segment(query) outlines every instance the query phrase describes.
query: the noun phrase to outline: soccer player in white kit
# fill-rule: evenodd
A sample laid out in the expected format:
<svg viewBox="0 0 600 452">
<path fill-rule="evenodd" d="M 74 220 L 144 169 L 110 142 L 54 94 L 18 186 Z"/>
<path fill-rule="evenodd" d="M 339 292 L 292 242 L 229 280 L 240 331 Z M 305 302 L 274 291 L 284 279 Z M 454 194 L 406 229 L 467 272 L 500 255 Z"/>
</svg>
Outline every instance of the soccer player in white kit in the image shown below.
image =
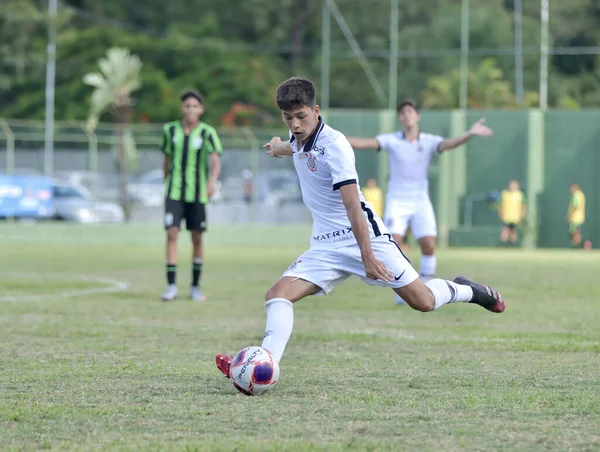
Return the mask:
<svg viewBox="0 0 600 452">
<path fill-rule="evenodd" d="M 505 305 L 501 295 L 494 289 L 461 276 L 452 281 L 433 279 L 424 284 L 383 223 L 362 195 L 358 181 L 353 150 L 345 136 L 324 123 L 319 113 L 314 85 L 307 79 L 295 77 L 284 81 L 277 89 L 277 104 L 290 131 L 289 140 L 284 142 L 277 136 L 265 145 L 271 157 L 291 156 L 299 177 L 303 198 L 313 217 L 313 227 L 309 250 L 294 260 L 281 277 L 266 293 L 266 331 L 262 344 L 279 362 L 292 332 L 294 316 L 293 304 L 309 295 L 327 294 L 352 275 L 356 275 L 369 285 L 390 287 L 413 309 L 424 312 L 435 310 L 445 304 L 457 302 L 477 304 L 493 312 L 504 312 Z M 220 353 L 216 358 L 217 367 L 228 377 L 232 356 Z"/>
<path fill-rule="evenodd" d="M 391 133 L 381 134 L 373 138 L 365 138 L 349 137 L 348 140 L 354 149 L 372 149 L 386 152 L 388 156 L 388 163 L 390 174 L 385 205 L 384 221 L 397 243 L 401 243 L 409 225 L 421 248 L 420 275 L 424 281 L 434 278 L 436 270 L 435 241 L 437 234 L 435 214 L 429 195 L 428 171 L 431 162 L 435 155 L 462 145 L 474 136 L 489 136 L 493 134 L 492 130 L 484 125 L 484 119 L 481 119 L 472 125 L 470 129 L 459 137 L 445 139 L 440 136 L 420 132 L 419 127 L 420 116 L 415 102 L 411 100 L 406 100 L 397 105 L 398 121 L 403 130 Z M 397 304 L 404 304 L 402 298 L 395 296 Z"/>
</svg>

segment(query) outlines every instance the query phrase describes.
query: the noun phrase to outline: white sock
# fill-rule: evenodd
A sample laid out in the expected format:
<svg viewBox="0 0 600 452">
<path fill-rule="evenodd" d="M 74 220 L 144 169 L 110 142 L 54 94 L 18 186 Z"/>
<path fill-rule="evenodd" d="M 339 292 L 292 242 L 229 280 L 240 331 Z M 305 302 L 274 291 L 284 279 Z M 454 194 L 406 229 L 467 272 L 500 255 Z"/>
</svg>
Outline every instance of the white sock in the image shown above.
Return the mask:
<svg viewBox="0 0 600 452">
<path fill-rule="evenodd" d="M 419 273 L 422 279 L 426 282 L 434 277 L 436 270 L 437 259 L 435 255 L 431 256 L 421 256 L 420 267 Z"/>
<path fill-rule="evenodd" d="M 293 305 L 289 300 L 282 298 L 274 298 L 266 302 L 267 317 L 266 324 L 266 332 L 262 343 L 262 347 L 268 350 L 279 363 L 281 359 L 293 329 L 294 314 L 293 311 Z"/>
<path fill-rule="evenodd" d="M 427 287 L 432 291 L 435 299 L 435 308 L 436 310 L 444 304 L 456 302 L 470 302 L 473 297 L 473 292 L 471 286 L 461 285 L 450 281 L 439 279 L 432 279 L 426 283 Z"/>
<path fill-rule="evenodd" d="M 193 264 L 201 264 L 203 263 L 202 258 L 193 258 Z"/>
</svg>

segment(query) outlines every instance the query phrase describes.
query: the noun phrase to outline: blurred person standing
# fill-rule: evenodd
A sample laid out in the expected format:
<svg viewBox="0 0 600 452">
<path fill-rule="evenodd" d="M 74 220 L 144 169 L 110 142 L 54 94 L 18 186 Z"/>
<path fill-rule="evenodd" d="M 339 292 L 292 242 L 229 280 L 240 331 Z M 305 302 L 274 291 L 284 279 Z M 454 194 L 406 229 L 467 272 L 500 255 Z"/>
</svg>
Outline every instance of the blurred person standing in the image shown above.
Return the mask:
<svg viewBox="0 0 600 452">
<path fill-rule="evenodd" d="M 422 254 L 419 271 L 421 277 L 425 282 L 434 278 L 437 265 L 435 250 L 437 231 L 434 209 L 429 196 L 428 172 L 431 161 L 437 154 L 454 149 L 465 143 L 475 136 L 487 137 L 492 135 L 493 131 L 484 125 L 483 118 L 473 124 L 466 132 L 452 139 L 421 132 L 419 123 L 421 118 L 415 101 L 408 99 L 399 103 L 397 107 L 397 117 L 401 130 L 391 133 L 380 134 L 373 138 L 347 137 L 353 149 L 367 149 L 387 152 L 390 172 L 389 186 L 385 202 L 384 222 L 398 244 L 402 243 L 409 226 L 420 247 Z M 396 296 L 396 304 L 404 304 L 403 300 Z"/>
<path fill-rule="evenodd" d="M 383 193 L 381 188 L 377 186 L 377 181 L 373 178 L 369 178 L 367 181 L 367 186 L 362 190 L 364 195 L 365 199 L 371 203 L 373 210 L 379 217 L 383 217 Z"/>
<path fill-rule="evenodd" d="M 518 226 L 524 221 L 527 210 L 525 196 L 521 190 L 518 181 L 513 179 L 509 181 L 508 188 L 502 191 L 500 197 L 500 201 L 498 205 L 498 214 L 503 224 L 500 234 L 500 246 L 506 246 L 509 244 L 515 246 L 518 240 Z"/>
<path fill-rule="evenodd" d="M 579 185 L 576 183 L 570 183 L 570 190 L 571 196 L 568 210 L 567 219 L 569 226 L 569 235 L 571 239 L 573 248 L 577 248 L 581 247 L 582 239 L 581 229 L 585 221 L 585 196 Z"/>
<path fill-rule="evenodd" d="M 242 172 L 242 180 L 243 178 L 242 187 L 242 197 L 244 202 L 248 205 L 252 204 L 254 190 L 253 175 L 252 171 L 248 169 L 244 169 Z"/>
<path fill-rule="evenodd" d="M 222 152 L 222 145 L 214 128 L 199 120 L 205 110 L 203 96 L 196 90 L 187 90 L 180 95 L 181 120 L 170 122 L 164 125 L 161 149 L 164 154 L 165 198 L 165 215 L 164 220 L 167 233 L 166 246 L 166 273 L 168 286 L 162 296 L 162 301 L 170 301 L 177 298 L 178 292 L 176 284 L 177 244 L 181 221 L 185 219 L 186 227 L 191 233 L 193 248 L 193 264 L 190 298 L 194 301 L 204 302 L 206 298 L 202 293 L 199 286 L 203 263 L 203 252 L 202 233 L 206 231 L 206 205 L 215 192 L 221 168 L 220 156 Z"/>
</svg>

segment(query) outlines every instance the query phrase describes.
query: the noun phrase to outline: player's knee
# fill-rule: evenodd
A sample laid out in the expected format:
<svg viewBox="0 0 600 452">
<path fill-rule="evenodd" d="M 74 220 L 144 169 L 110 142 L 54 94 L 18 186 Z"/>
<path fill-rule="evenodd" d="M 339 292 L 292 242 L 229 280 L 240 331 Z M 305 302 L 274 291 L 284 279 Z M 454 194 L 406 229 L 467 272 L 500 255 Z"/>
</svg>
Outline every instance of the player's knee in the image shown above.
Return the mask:
<svg viewBox="0 0 600 452">
<path fill-rule="evenodd" d="M 423 255 L 428 256 L 433 256 L 435 252 L 435 241 L 433 240 L 423 240 L 421 244 L 421 250 Z"/>
<path fill-rule="evenodd" d="M 268 289 L 265 295 L 265 302 L 275 298 L 281 298 L 281 294 L 279 289 L 278 291 L 277 285 L 274 285 Z"/>
<path fill-rule="evenodd" d="M 194 246 L 198 246 L 202 243 L 201 242 L 202 237 L 200 232 L 198 231 L 193 231 L 191 235 L 192 242 Z"/>
<path fill-rule="evenodd" d="M 414 309 L 419 311 L 422 312 L 429 312 L 434 310 L 435 308 L 435 299 L 432 294 L 428 295 L 425 295 L 421 297 L 420 297 L 418 301 L 414 307 Z"/>
<path fill-rule="evenodd" d="M 419 280 L 416 284 L 422 287 L 418 290 L 414 290 L 407 293 L 399 294 L 408 305 L 413 309 L 422 312 L 427 312 L 431 311 L 435 309 L 435 298 L 433 294 L 429 288 L 422 283 Z"/>
<path fill-rule="evenodd" d="M 175 227 L 172 227 L 167 230 L 167 238 L 169 241 L 173 241 L 177 240 L 179 232 L 179 229 Z"/>
</svg>

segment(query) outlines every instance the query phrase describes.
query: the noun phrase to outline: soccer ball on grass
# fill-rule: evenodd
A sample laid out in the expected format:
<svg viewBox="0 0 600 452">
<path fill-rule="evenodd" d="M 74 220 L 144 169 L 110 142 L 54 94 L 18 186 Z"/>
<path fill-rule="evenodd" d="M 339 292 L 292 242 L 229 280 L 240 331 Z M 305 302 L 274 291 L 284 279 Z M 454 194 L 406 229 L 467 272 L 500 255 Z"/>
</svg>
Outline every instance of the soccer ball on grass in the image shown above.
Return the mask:
<svg viewBox="0 0 600 452">
<path fill-rule="evenodd" d="M 268 350 L 257 346 L 251 346 L 243 349 L 235 355 L 232 361 L 230 369 L 230 377 L 232 382 L 236 389 L 248 396 L 261 394 L 273 388 L 278 381 L 280 372 L 278 363 Z"/>
</svg>

